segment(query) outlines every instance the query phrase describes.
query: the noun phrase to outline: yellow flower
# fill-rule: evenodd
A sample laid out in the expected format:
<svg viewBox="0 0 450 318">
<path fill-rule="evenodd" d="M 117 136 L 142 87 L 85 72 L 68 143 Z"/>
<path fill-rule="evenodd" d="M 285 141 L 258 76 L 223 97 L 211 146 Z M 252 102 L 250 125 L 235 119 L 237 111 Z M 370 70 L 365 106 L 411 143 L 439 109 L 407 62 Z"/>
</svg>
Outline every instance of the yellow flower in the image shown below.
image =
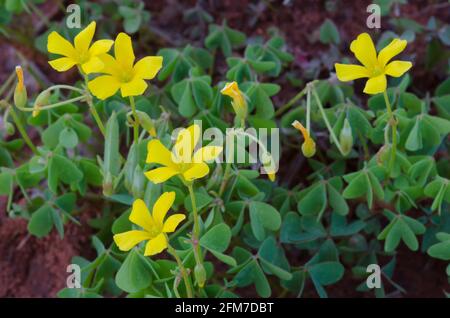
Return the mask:
<svg viewBox="0 0 450 318">
<path fill-rule="evenodd" d="M 163 251 L 168 245 L 167 237 L 165 233 L 169 233 L 174 232 L 176 228 L 185 218 L 185 214 L 174 214 L 170 216 L 164 221 L 166 215 L 175 200 L 175 192 L 164 192 L 155 203 L 152 210 L 152 215 L 149 211 L 143 200 L 139 199 L 134 201 L 129 220 L 144 230 L 133 230 L 114 235 L 113 239 L 121 251 L 128 251 L 138 244 L 143 241 L 148 240 L 145 249 L 144 255 L 149 256 L 157 254 Z"/>
<path fill-rule="evenodd" d="M 19 65 L 15 67 L 15 71 L 17 76 L 17 80 L 18 80 L 16 87 L 17 90 L 22 91 L 26 89 L 24 85 L 24 81 L 23 70 L 20 65 Z"/>
<path fill-rule="evenodd" d="M 351 43 L 350 50 L 354 53 L 356 58 L 363 64 L 361 65 L 335 64 L 336 74 L 340 81 L 348 81 L 368 77 L 369 79 L 366 83 L 364 90 L 366 94 L 375 94 L 384 92 L 387 87 L 387 82 L 386 75 L 396 77 L 400 77 L 412 67 L 412 63 L 408 61 L 395 61 L 389 62 L 392 58 L 402 52 L 407 45 L 407 41 L 396 38 L 388 45 L 379 52 L 378 56 L 373 42 L 369 34 L 363 32 Z"/>
<path fill-rule="evenodd" d="M 195 147 L 199 141 L 200 135 L 200 127 L 194 124 L 187 128 L 180 131 L 172 151 L 168 150 L 159 140 L 155 139 L 149 141 L 148 146 L 148 153 L 146 163 L 157 163 L 162 165 L 163 167 L 156 168 L 145 173 L 146 177 L 151 181 L 156 184 L 163 182 L 176 175 L 179 175 L 183 181 L 188 182 L 203 177 L 209 173 L 209 168 L 205 161 L 209 161 L 218 157 L 224 148 L 217 146 L 206 146 L 201 148 L 194 152 Z"/>
<path fill-rule="evenodd" d="M 75 65 L 80 66 L 82 70 L 85 74 L 95 73 L 101 71 L 104 65 L 99 56 L 108 52 L 113 44 L 113 40 L 99 40 L 90 45 L 94 35 L 96 27 L 96 21 L 90 23 L 87 27 L 78 33 L 75 37 L 73 45 L 58 33 L 54 31 L 49 34 L 47 45 L 48 52 L 65 56 L 48 62 L 56 70 L 60 72 L 67 71 Z"/>
<path fill-rule="evenodd" d="M 163 56 L 147 56 L 141 59 L 135 64 L 135 57 L 130 36 L 122 32 L 118 34 L 114 44 L 114 57 L 108 54 L 103 54 L 101 58 L 105 66 L 101 73 L 108 74 L 97 77 L 88 83 L 89 90 L 99 99 L 105 99 L 115 94 L 120 88 L 122 97 L 142 95 L 148 86 L 145 80 L 153 79 L 162 66 Z"/>
<path fill-rule="evenodd" d="M 275 181 L 276 175 L 274 172 L 267 172 L 269 180 L 273 182 Z"/>
<path fill-rule="evenodd" d="M 225 87 L 221 90 L 221 94 L 231 97 L 233 101 L 232 102 L 232 106 L 236 114 L 241 120 L 245 120 L 245 119 L 247 115 L 247 104 L 245 96 L 240 90 L 238 86 L 237 82 L 233 81 L 234 82 L 226 83 Z"/>
<path fill-rule="evenodd" d="M 273 157 L 271 156 L 269 152 L 264 152 L 261 159 L 262 167 L 262 168 L 267 175 L 270 181 L 274 182 L 276 178 L 276 176 L 277 166 L 275 165 Z"/>
<path fill-rule="evenodd" d="M 18 107 L 22 108 L 26 106 L 27 100 L 27 91 L 24 82 L 23 70 L 22 70 L 21 66 L 16 66 L 15 71 L 16 71 L 17 79 L 17 83 L 14 92 L 14 104 Z"/>
<path fill-rule="evenodd" d="M 315 156 L 314 155 L 316 151 L 316 145 L 314 141 L 310 136 L 310 135 L 308 131 L 299 121 L 295 120 L 292 124 L 292 126 L 301 132 L 304 138 L 304 143 L 303 143 L 301 148 L 303 153 L 305 157 L 309 158 L 313 156 Z"/>
</svg>

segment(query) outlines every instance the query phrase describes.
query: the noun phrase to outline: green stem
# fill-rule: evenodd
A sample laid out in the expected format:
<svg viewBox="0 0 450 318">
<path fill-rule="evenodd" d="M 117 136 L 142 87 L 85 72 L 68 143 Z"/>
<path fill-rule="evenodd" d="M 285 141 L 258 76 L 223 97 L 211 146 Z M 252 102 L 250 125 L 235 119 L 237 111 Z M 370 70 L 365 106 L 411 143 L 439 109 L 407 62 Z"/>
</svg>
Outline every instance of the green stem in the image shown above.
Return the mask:
<svg viewBox="0 0 450 318">
<path fill-rule="evenodd" d="M 320 111 L 327 128 L 333 141 L 336 145 L 341 155 L 345 156 L 345 155 L 337 138 L 330 124 L 326 115 L 319 97 L 313 85 L 312 87 L 312 92 L 313 94 Z"/>
<path fill-rule="evenodd" d="M 79 68 L 80 73 L 84 76 L 84 77 L 86 89 L 85 95 L 86 93 L 86 101 L 89 107 L 90 111 L 93 116 L 102 135 L 105 136 L 105 130 L 104 126 L 96 109 L 92 101 L 92 97 L 88 91 L 88 76 L 82 72 L 81 68 Z"/>
<path fill-rule="evenodd" d="M 223 177 L 220 187 L 219 192 L 219 196 L 223 196 L 222 195 L 224 192 L 230 176 L 231 168 L 231 158 L 226 158 L 227 161 Z M 241 119 L 240 124 L 241 125 L 240 128 L 244 129 L 245 127 L 245 119 Z M 234 136 L 233 139 L 234 141 Z"/>
<path fill-rule="evenodd" d="M 182 262 L 175 249 L 169 244 L 168 245 L 168 250 L 170 254 L 174 257 L 177 263 L 186 287 L 187 297 L 189 298 L 193 298 L 193 293 L 191 283 L 188 276 L 187 272 Z M 168 237 L 167 240 L 168 242 Z"/>
<path fill-rule="evenodd" d="M 311 104 L 310 99 L 311 101 L 311 90 L 312 89 L 308 88 L 307 93 L 307 97 L 306 108 L 307 106 L 306 113 L 306 128 L 309 134 L 311 135 L 310 130 L 310 117 Z"/>
<path fill-rule="evenodd" d="M 85 98 L 85 96 L 83 95 L 59 102 L 43 106 L 39 107 L 39 111 L 43 110 L 47 110 L 55 108 L 68 104 L 79 101 Z M 15 106 L 20 110 L 26 112 L 32 112 L 36 109 L 32 108 L 26 108 Z"/>
<path fill-rule="evenodd" d="M 366 140 L 365 139 L 359 131 L 358 132 L 358 136 L 361 142 L 363 148 L 364 156 L 365 160 L 369 160 L 370 155 Z"/>
<path fill-rule="evenodd" d="M 200 227 L 198 217 L 198 212 L 196 202 L 195 194 L 194 192 L 192 183 L 188 185 L 189 192 L 191 200 L 193 213 L 194 219 L 193 237 L 194 239 L 198 239 L 200 234 Z"/>
<path fill-rule="evenodd" d="M 10 106 L 10 113 L 12 117 L 19 132 L 26 143 L 35 155 L 37 155 L 39 154 L 37 149 L 32 142 L 26 131 L 23 126 L 21 121 L 19 117 L 15 111 L 13 107 Z"/>
<path fill-rule="evenodd" d="M 388 124 L 391 128 L 392 136 L 392 143 L 390 155 L 390 158 L 388 166 L 388 175 L 390 176 L 395 162 L 397 147 L 397 124 L 398 124 L 394 114 L 386 91 L 385 90 L 383 94 L 388 114 L 389 115 Z"/>
<path fill-rule="evenodd" d="M 139 137 L 139 121 L 137 115 L 135 103 L 134 98 L 135 97 L 131 96 L 129 98 L 133 116 L 134 119 L 133 124 L 133 136 L 134 142 L 137 146 L 138 143 Z"/>
<path fill-rule="evenodd" d="M 48 90 L 65 89 L 74 91 L 79 92 L 79 93 L 84 95 L 85 93 L 86 92 L 81 89 L 73 86 L 61 84 L 57 84 L 59 85 L 54 85 L 46 89 Z"/>
<path fill-rule="evenodd" d="M 220 197 L 222 196 L 224 192 L 230 175 L 231 167 L 231 162 L 227 162 L 226 165 L 224 173 L 223 178 L 219 191 L 219 195 Z"/>
<path fill-rule="evenodd" d="M 283 113 L 291 107 L 300 99 L 305 95 L 308 89 L 308 85 L 311 85 L 318 81 L 316 80 L 314 80 L 306 85 L 301 91 L 285 104 L 278 109 L 275 113 L 275 117 Z"/>
<path fill-rule="evenodd" d="M 193 227 L 192 240 L 194 255 L 195 260 L 197 265 L 203 267 L 203 263 L 202 254 L 199 243 L 200 233 L 200 227 L 199 218 L 196 201 L 192 183 L 191 183 L 187 185 L 188 187 L 192 205 L 194 225 Z"/>
</svg>

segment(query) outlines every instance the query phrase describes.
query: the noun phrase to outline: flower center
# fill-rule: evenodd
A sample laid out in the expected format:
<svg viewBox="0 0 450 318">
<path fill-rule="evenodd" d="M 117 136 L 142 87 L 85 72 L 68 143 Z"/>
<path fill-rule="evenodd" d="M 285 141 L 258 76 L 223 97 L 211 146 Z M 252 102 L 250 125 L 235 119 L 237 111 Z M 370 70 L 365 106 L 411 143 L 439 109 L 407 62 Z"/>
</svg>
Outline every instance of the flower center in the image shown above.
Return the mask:
<svg viewBox="0 0 450 318">
<path fill-rule="evenodd" d="M 123 71 L 120 76 L 121 82 L 126 83 L 130 82 L 133 78 L 133 73 L 128 71 Z"/>
<path fill-rule="evenodd" d="M 384 74 L 384 68 L 382 68 L 379 64 L 375 64 L 372 70 L 372 73 L 373 77 L 374 77 Z"/>
<path fill-rule="evenodd" d="M 161 229 L 160 229 L 156 226 L 154 227 L 152 227 L 148 232 L 151 237 L 154 238 L 160 234 L 161 233 Z"/>
<path fill-rule="evenodd" d="M 85 51 L 87 52 L 83 52 L 79 54 L 79 60 L 80 64 L 83 64 L 87 62 L 90 58 L 89 52 Z"/>
</svg>

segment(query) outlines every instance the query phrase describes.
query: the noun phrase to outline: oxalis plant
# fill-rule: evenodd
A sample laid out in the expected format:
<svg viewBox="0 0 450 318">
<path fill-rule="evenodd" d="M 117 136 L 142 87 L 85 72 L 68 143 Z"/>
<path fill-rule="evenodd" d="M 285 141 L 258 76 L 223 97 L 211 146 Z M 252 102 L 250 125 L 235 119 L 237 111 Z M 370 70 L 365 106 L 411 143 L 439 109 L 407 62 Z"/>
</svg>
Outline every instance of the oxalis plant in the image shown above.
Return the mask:
<svg viewBox="0 0 450 318">
<path fill-rule="evenodd" d="M 368 33 L 361 34 L 350 44 L 350 50 L 361 65 L 335 63 L 335 72 L 328 79 L 310 81 L 289 101 L 275 110 L 272 98 L 282 89 L 273 80 L 281 75 L 294 57 L 285 50 L 284 39 L 275 33 L 269 41 L 248 43 L 242 56 L 236 53 L 246 42 L 245 35 L 225 24 L 210 26 L 204 47 L 162 48 L 156 55 L 136 58 L 131 37 L 121 32 L 113 39 L 94 40 L 96 23 L 92 22 L 71 40 L 54 31 L 47 37 L 47 50 L 52 56 L 48 64 L 59 73 L 76 68 L 81 76 L 75 85 L 52 85 L 30 100 L 24 82 L 27 67 L 18 66 L 1 88 L 1 93 L 8 92 L 1 103 L 5 133 L 12 136 L 17 131 L 19 138 L 0 143 L 0 194 L 8 196 L 7 209 L 10 216 L 28 218 L 28 231 L 41 239 L 54 229 L 64 238 L 64 224 L 71 222 L 79 225 L 83 214 L 99 211 L 89 222 L 94 231 L 92 243 L 97 255 L 93 260 L 75 256 L 71 261 L 81 269 L 80 285 L 64 288 L 57 294 L 61 297 L 90 297 L 127 295 L 131 297 L 235 297 L 250 294 L 242 290 L 249 288 L 261 297 L 302 296 L 305 290 L 313 289 L 320 297 L 327 297 L 326 287 L 342 279 L 345 271 L 360 283 L 356 290 L 384 296 L 387 289 L 407 293 L 393 278 L 397 250 L 407 248 L 446 261 L 450 260 L 449 208 L 450 196 L 448 156 L 437 157 L 438 150 L 448 153 L 449 115 L 441 107 L 437 113 L 431 104 L 450 93 L 450 79 L 436 89 L 435 96 L 422 99 L 407 91 L 411 78 L 407 73 L 413 63 L 394 59 L 407 47 L 407 40 L 395 38 L 378 52 Z M 250 134 L 250 128 L 263 129 L 271 135 L 280 128 L 277 141 L 282 149 L 294 148 L 295 156 L 276 156 L 273 144 L 263 143 L 261 134 Z M 292 177 L 294 185 L 277 176 L 279 167 L 289 165 L 298 155 L 309 166 Z M 372 290 L 366 284 L 366 267 L 377 263 L 381 269 L 381 286 Z M 367 105 L 355 96 L 351 81 L 367 78 L 363 92 L 368 95 Z M 226 137 L 219 144 L 202 135 L 206 128 L 217 128 Z M 224 55 L 228 69 L 222 73 L 214 68 L 218 54 Z M 258 144 L 259 160 L 249 156 L 251 144 Z M 389 87 L 388 77 L 401 78 Z M 238 154 L 244 154 L 245 160 L 237 161 Z"/>
</svg>

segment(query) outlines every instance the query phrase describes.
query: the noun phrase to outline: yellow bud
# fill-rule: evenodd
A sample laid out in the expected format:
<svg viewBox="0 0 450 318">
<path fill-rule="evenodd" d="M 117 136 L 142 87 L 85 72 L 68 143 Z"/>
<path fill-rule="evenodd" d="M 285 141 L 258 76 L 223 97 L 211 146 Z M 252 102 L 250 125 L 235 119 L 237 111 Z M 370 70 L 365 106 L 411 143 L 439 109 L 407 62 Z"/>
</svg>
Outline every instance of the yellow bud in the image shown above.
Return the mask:
<svg viewBox="0 0 450 318">
<path fill-rule="evenodd" d="M 340 144 L 342 148 L 343 153 L 346 157 L 351 151 L 353 146 L 353 140 L 352 131 L 349 123 L 346 117 L 344 121 L 343 127 L 340 133 Z"/>
<path fill-rule="evenodd" d="M 313 157 L 316 151 L 316 145 L 314 141 L 310 136 L 309 132 L 308 131 L 299 121 L 295 120 L 292 124 L 292 126 L 301 132 L 304 138 L 304 142 L 301 147 L 303 155 L 308 158 Z"/>
<path fill-rule="evenodd" d="M 247 116 L 248 109 L 247 108 L 247 103 L 244 95 L 240 90 L 238 86 L 237 82 L 233 81 L 234 82 L 227 83 L 223 89 L 221 91 L 222 94 L 231 97 L 233 101 L 232 102 L 232 106 L 235 112 L 237 117 L 241 120 L 245 120 Z"/>
<path fill-rule="evenodd" d="M 39 115 L 42 106 L 43 106 L 47 105 L 49 101 L 51 94 L 49 90 L 44 90 L 36 97 L 33 108 L 32 117 L 35 117 Z"/>
<path fill-rule="evenodd" d="M 309 158 L 315 155 L 316 149 L 316 145 L 314 141 L 310 138 L 306 140 L 305 141 L 301 147 L 303 155 L 308 158 Z"/>
<path fill-rule="evenodd" d="M 270 181 L 274 182 L 276 177 L 275 173 L 268 173 L 268 177 Z"/>
<path fill-rule="evenodd" d="M 16 72 L 17 78 L 17 82 L 14 93 L 14 103 L 18 108 L 22 108 L 26 106 L 27 100 L 27 92 L 26 88 L 24 84 L 23 70 L 22 70 L 21 66 L 16 66 L 15 70 Z"/>
</svg>

